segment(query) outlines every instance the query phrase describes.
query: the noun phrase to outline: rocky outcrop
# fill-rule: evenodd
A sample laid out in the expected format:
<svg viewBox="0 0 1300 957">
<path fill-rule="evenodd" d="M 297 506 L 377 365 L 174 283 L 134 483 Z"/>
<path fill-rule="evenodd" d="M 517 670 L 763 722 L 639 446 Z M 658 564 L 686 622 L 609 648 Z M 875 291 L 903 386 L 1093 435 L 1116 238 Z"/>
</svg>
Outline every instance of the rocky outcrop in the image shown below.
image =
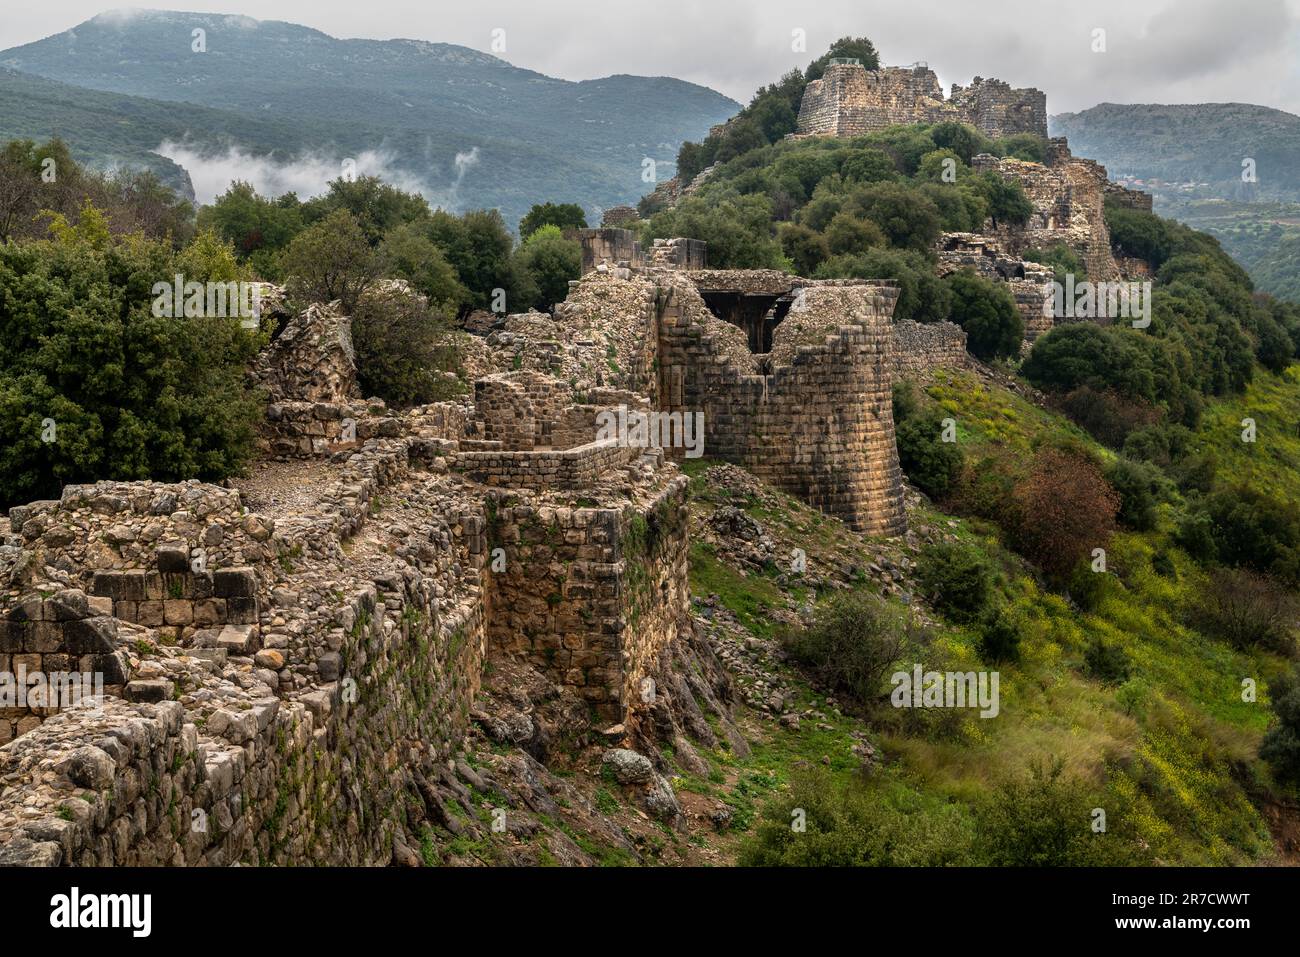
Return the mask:
<svg viewBox="0 0 1300 957">
<path fill-rule="evenodd" d="M 1049 156 L 1047 165 L 1010 158 L 997 158 L 984 153 L 973 158 L 971 167 L 979 172 L 990 171 L 1021 185 L 1034 208 L 1027 222 L 1023 224 L 990 222 L 988 230 L 1012 254 L 1018 255 L 1035 248 L 1048 248 L 1058 243 L 1068 246 L 1082 258 L 1091 281 L 1108 281 L 1119 277 L 1119 270 L 1112 254 L 1109 230 L 1104 218 L 1106 169 L 1093 161 L 1072 157 L 1063 142 L 1057 141 Z"/>
</svg>

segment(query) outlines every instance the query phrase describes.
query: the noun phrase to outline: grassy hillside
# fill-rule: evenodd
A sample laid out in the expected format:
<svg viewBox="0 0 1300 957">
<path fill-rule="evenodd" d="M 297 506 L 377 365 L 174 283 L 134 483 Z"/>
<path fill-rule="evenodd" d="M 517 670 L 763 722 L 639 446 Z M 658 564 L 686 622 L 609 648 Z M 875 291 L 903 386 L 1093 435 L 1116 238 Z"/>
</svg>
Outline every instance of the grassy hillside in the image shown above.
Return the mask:
<svg viewBox="0 0 1300 957">
<path fill-rule="evenodd" d="M 677 783 L 685 790 L 728 802 L 736 816 L 728 847 L 742 858 L 780 846 L 791 809 L 826 798 L 878 808 L 866 832 L 831 813 L 810 812 L 824 863 L 843 859 L 899 826 L 879 863 L 980 863 L 987 852 L 986 807 L 1030 775 L 1033 765 L 1060 759 L 1062 780 L 1107 810 L 1109 834 L 1124 834 L 1150 863 L 1237 864 L 1272 860 L 1276 854 L 1261 806 L 1276 786 L 1255 754 L 1270 715 L 1266 699 L 1242 701 L 1242 678 L 1254 676 L 1261 686 L 1287 668 L 1285 658 L 1266 651 L 1238 651 L 1187 626 L 1184 614 L 1205 584 L 1204 572 L 1172 542 L 1173 509 L 1166 507 L 1152 531 L 1119 533 L 1110 544 L 1104 583 L 1088 609 L 1045 586 L 1034 569 L 1006 546 L 1004 533 L 991 523 L 951 514 L 917 499 L 908 510 L 921 547 L 868 540 L 772 490 L 738 496 L 703 463 L 692 464 L 695 515 L 703 543 L 715 512 L 738 503 L 777 544 L 776 555 L 805 548 L 813 588 L 777 567 L 756 574 L 701 543 L 692 557 L 692 587 L 717 642 L 750 656 L 794 692 L 781 711 L 803 716 L 794 728 L 751 709 L 754 754 L 741 758 L 722 750 L 710 756 L 714 773 L 706 779 L 685 774 Z M 1001 712 L 991 719 L 964 716 L 926 723 L 905 720 L 886 702 L 862 706 L 831 695 L 784 662 L 773 635 L 791 627 L 812 594 L 822 603 L 843 591 L 879 595 L 899 613 L 918 616 L 932 626 L 925 666 L 1001 671 Z M 997 570 L 997 587 L 1022 637 L 1019 661 L 992 664 L 982 654 L 977 628 L 948 622 L 920 598 L 921 587 L 910 571 L 894 595 L 867 569 L 883 563 L 900 568 L 923 551 L 925 540 L 960 542 L 986 555 Z M 1046 441 L 1079 443 L 1100 457 L 1112 456 L 1063 417 L 968 373 L 939 373 L 923 388 L 924 402 L 961 422 L 959 441 L 970 461 L 987 454 L 1028 456 Z M 1212 404 L 1195 441 L 1223 452 L 1225 469 L 1256 468 L 1274 473 L 1280 490 L 1300 485 L 1300 440 L 1289 437 L 1244 451 L 1226 426 L 1249 410 L 1272 417 L 1300 410 L 1300 368 L 1257 384 L 1241 398 Z M 1089 645 L 1097 641 L 1121 649 L 1132 671 L 1121 683 L 1090 672 Z M 844 567 L 853 565 L 862 575 L 843 578 Z M 864 760 L 864 742 L 876 755 Z"/>
</svg>

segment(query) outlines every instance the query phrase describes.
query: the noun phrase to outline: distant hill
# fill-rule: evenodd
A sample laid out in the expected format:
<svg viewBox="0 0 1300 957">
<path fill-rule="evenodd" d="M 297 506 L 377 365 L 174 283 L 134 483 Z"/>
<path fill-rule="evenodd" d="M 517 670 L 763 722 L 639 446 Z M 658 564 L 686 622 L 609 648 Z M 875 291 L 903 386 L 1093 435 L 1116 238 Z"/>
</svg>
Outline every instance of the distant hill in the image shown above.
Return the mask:
<svg viewBox="0 0 1300 957">
<path fill-rule="evenodd" d="M 656 159 L 660 178 L 671 177 L 680 142 L 699 137 L 740 108 L 738 103 L 705 87 L 666 77 L 615 76 L 579 82 L 551 78 L 466 47 L 412 40 L 341 40 L 300 25 L 235 16 L 158 11 L 106 13 L 55 36 L 0 52 L 0 67 L 90 90 L 151 100 L 75 98 L 65 88 L 41 88 L 11 72 L 0 75 L 0 93 L 7 107 L 32 89 L 49 109 L 44 130 L 60 133 L 86 156 L 88 139 L 100 162 L 149 151 L 166 139 L 187 141 L 190 153 L 212 158 L 219 171 L 231 165 L 223 154 L 231 146 L 288 164 L 303 159 L 333 165 L 346 156 L 377 155 L 394 179 L 404 176 L 434 200 L 460 206 L 500 206 L 511 225 L 532 202 L 548 199 L 606 206 L 635 200 L 648 189 L 641 177 L 644 157 Z M 36 107 L 0 110 L 0 136 L 41 136 Z M 192 52 L 193 30 L 205 30 L 206 53 Z"/>
<path fill-rule="evenodd" d="M 1248 104 L 1226 103 L 1185 105 L 1119 104 L 1104 103 L 1083 112 L 1055 115 L 1048 120 L 1051 136 L 1068 136 L 1073 153 L 1101 161 L 1115 180 L 1129 175 L 1146 181 L 1157 177 L 1163 185 L 1148 189 L 1158 195 L 1185 198 L 1217 198 L 1241 201 L 1270 200 L 1300 200 L 1300 117 L 1280 110 Z M 1254 159 L 1257 183 L 1242 182 L 1243 159 Z"/>
<path fill-rule="evenodd" d="M 1258 289 L 1300 302 L 1300 205 L 1300 135 L 1300 116 L 1261 106 L 1231 103 L 1186 105 L 1102 104 L 1082 112 L 1050 117 L 1049 133 L 1068 137 L 1073 153 L 1101 161 L 1113 180 L 1140 179 L 1136 186 L 1155 195 L 1155 211 L 1216 236 L 1228 252 L 1249 271 Z M 1244 182 L 1242 162 L 1253 158 L 1256 182 Z"/>
<path fill-rule="evenodd" d="M 0 139 L 23 138 L 42 141 L 56 135 L 66 140 L 76 160 L 104 168 L 123 166 L 150 169 L 175 190 L 193 199 L 193 185 L 187 172 L 175 162 L 153 151 L 164 141 L 199 141 L 214 149 L 239 144 L 248 150 L 305 149 L 323 131 L 261 117 L 251 119 L 234 112 L 195 107 L 177 108 L 176 104 L 146 98 L 96 91 L 0 67 Z"/>
</svg>

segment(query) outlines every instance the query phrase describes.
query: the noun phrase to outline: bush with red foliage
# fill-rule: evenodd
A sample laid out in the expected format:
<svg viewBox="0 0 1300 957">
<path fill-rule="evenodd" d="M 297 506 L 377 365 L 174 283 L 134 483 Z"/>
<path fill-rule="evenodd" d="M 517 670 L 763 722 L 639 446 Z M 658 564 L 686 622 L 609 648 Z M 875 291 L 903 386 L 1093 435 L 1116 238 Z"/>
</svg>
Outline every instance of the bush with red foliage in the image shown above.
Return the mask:
<svg viewBox="0 0 1300 957">
<path fill-rule="evenodd" d="M 1106 546 L 1115 528 L 1120 498 L 1104 477 L 1098 465 L 1089 457 L 1061 449 L 1047 448 L 1036 454 L 1029 476 L 1013 491 L 1013 505 L 1007 523 L 1014 546 L 1054 581 L 1064 581 L 1079 562 L 1090 555 L 1093 549 Z"/>
</svg>

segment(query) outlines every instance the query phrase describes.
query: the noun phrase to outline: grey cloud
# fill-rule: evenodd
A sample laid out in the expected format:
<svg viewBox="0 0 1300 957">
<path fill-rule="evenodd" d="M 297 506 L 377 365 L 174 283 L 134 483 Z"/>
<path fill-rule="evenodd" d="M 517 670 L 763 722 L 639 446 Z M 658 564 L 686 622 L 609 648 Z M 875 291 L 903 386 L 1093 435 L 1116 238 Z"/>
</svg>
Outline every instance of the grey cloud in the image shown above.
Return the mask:
<svg viewBox="0 0 1300 957">
<path fill-rule="evenodd" d="M 1300 35 L 1300 0 L 1000 0 L 992 5 L 963 0 L 915 2 L 844 0 L 660 0 L 643 3 L 593 4 L 586 0 L 434 0 L 236 0 L 203 0 L 204 11 L 294 21 L 343 37 L 403 37 L 456 43 L 487 51 L 495 27 L 507 29 L 506 59 L 519 66 L 574 80 L 620 73 L 673 76 L 707 85 L 746 103 L 756 89 L 820 54 L 833 39 L 846 34 L 871 36 L 888 64 L 926 60 L 945 83 L 966 83 L 976 74 L 1045 89 L 1052 113 L 1083 109 L 1100 102 L 1244 101 L 1300 112 L 1300 80 L 1296 66 Z M 0 21 L 0 49 L 64 30 L 103 11 L 105 0 L 63 0 L 59 5 L 19 5 Z M 1109 49 L 1104 55 L 1090 52 L 1091 30 L 1106 28 Z M 807 53 L 792 53 L 789 38 L 794 27 L 807 31 Z"/>
</svg>

